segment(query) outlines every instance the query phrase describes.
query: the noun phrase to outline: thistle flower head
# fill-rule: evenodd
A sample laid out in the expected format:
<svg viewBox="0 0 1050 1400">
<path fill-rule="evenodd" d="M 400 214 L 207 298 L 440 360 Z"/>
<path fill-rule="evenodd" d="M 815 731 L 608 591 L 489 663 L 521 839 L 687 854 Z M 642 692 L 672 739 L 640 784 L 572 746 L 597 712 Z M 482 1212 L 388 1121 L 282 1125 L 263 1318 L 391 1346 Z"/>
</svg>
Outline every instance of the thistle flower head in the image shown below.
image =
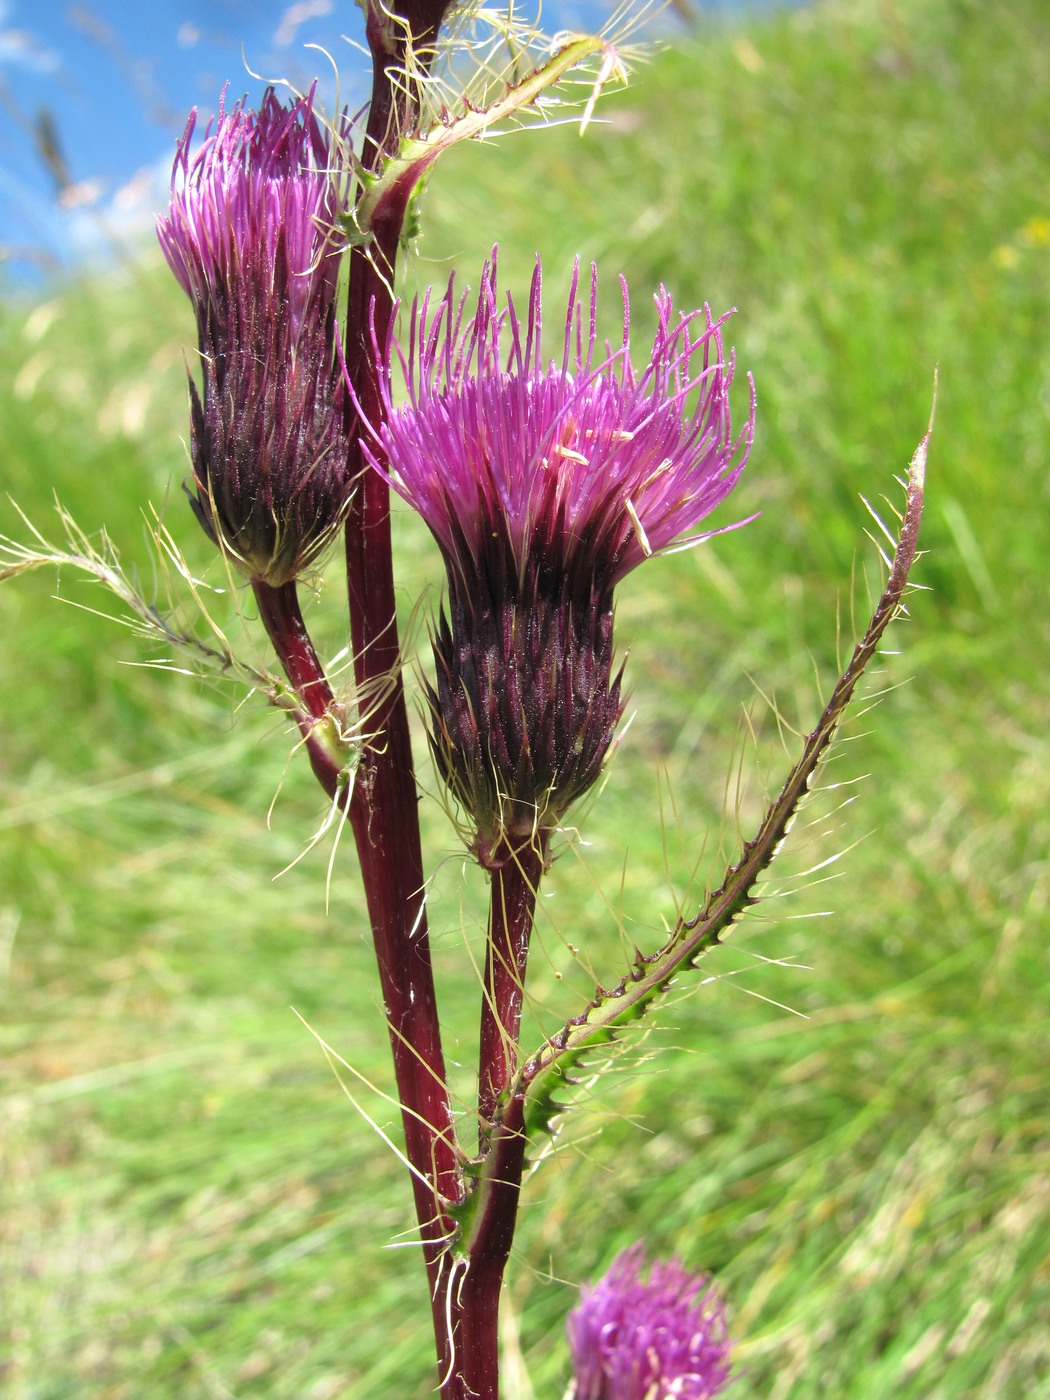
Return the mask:
<svg viewBox="0 0 1050 1400">
<path fill-rule="evenodd" d="M 284 106 L 270 88 L 255 112 L 242 100 L 227 112 L 224 101 L 194 158 L 189 155 L 197 117 L 192 113 L 176 151 L 169 213 L 158 220 L 158 238 L 169 265 L 194 305 L 204 380 L 202 396 L 191 379 L 191 449 L 195 491 L 190 502 L 205 529 L 250 577 L 278 585 L 298 575 L 322 550 L 346 503 L 349 477 L 335 316 L 340 244 L 336 222 L 348 203 L 347 179 L 326 130 L 313 110 L 313 92 Z"/>
<path fill-rule="evenodd" d="M 385 415 L 365 450 L 373 465 L 426 520 L 444 555 L 449 583 L 448 607 L 435 638 L 432 742 L 442 774 L 478 825 L 481 847 L 501 834 L 550 828 L 599 774 L 621 712 L 620 677 L 612 672 L 612 602 L 614 585 L 651 554 L 708 537 L 695 528 L 732 490 L 747 459 L 754 408 L 739 439 L 730 430 L 729 392 L 734 366 L 723 355 L 721 326 L 706 309 L 676 318 L 667 292 L 657 295 L 658 328 L 647 362 L 636 372 L 630 356 L 630 311 L 625 283 L 623 333 L 618 348 L 598 345 L 596 270 L 592 268 L 589 295 L 582 293 L 576 265 L 556 358 L 543 358 L 541 269 L 537 261 L 524 321 L 510 299 L 499 305 L 495 256 L 485 267 L 473 316 L 452 282 L 435 305 L 429 294 L 412 308 L 406 348 L 392 336 L 377 350 Z M 395 403 L 392 362 L 398 363 L 408 386 L 408 403 Z"/>
<path fill-rule="evenodd" d="M 730 1370 L 730 1349 L 723 1306 L 708 1278 L 688 1273 L 677 1260 L 653 1263 L 644 1278 L 645 1256 L 640 1244 L 620 1253 L 604 1278 L 595 1287 L 585 1290 L 567 1325 L 575 1375 L 575 1400 L 709 1400 L 727 1386 Z"/>
<path fill-rule="evenodd" d="M 519 575 L 531 553 L 550 553 L 579 571 L 592 571 L 610 586 L 700 522 L 732 491 L 746 460 L 753 419 L 745 427 L 739 459 L 730 426 L 728 393 L 734 366 L 724 359 L 721 332 L 726 316 L 714 322 L 707 308 L 675 318 L 671 298 L 662 288 L 656 299 L 658 325 L 651 354 L 639 375 L 630 358 L 630 307 L 623 278 L 624 332 L 617 350 L 599 346 L 597 331 L 597 270 L 592 265 L 589 298 L 580 295 L 578 263 L 574 271 L 558 358 L 544 362 L 541 340 L 542 273 L 537 259 L 524 325 L 510 297 L 499 306 L 495 256 L 484 268 L 475 314 L 465 320 L 466 296 L 456 298 L 453 278 L 435 307 L 428 296 L 413 306 L 407 354 L 392 337 L 385 360 L 398 356 L 408 382 L 409 404 L 395 405 L 389 368 L 382 379 L 387 420 L 379 434 L 382 451 L 372 459 L 399 493 L 422 514 L 454 568 L 469 577 L 494 534 Z M 702 532 L 682 543 L 696 543 L 714 532 Z"/>
</svg>

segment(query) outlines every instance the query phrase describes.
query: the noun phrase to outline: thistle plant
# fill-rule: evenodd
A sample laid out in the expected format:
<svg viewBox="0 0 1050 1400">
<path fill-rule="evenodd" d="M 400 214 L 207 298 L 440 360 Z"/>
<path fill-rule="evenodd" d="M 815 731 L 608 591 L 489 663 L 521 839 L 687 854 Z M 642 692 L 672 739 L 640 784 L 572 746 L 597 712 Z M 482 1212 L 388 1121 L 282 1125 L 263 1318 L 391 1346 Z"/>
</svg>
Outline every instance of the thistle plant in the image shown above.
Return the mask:
<svg viewBox="0 0 1050 1400">
<path fill-rule="evenodd" d="M 476 312 L 464 321 L 465 296 L 456 297 L 453 278 L 436 306 L 425 300 L 412 309 L 407 352 L 392 335 L 376 346 L 384 416 L 363 448 L 374 469 L 423 516 L 441 549 L 448 576 L 448 603 L 434 642 L 436 681 L 430 691 L 431 743 L 440 773 L 476 828 L 472 848 L 483 866 L 497 869 L 529 844 L 543 857 L 550 838 L 572 804 L 598 779 L 622 711 L 619 673 L 613 675 L 613 589 L 643 559 L 664 549 L 721 504 L 740 477 L 753 429 L 754 404 L 741 443 L 732 439 L 729 408 L 732 363 L 724 361 L 720 327 L 705 310 L 674 320 L 671 299 L 663 290 L 657 298 L 659 322 L 651 355 L 639 375 L 630 361 L 630 302 L 623 282 L 624 334 L 616 351 L 602 353 L 597 339 L 597 269 L 592 267 L 589 299 L 580 298 L 577 264 L 559 337 L 561 357 L 545 362 L 542 343 L 542 274 L 537 260 L 523 325 L 511 299 L 499 306 L 495 253 L 481 274 Z M 392 372 L 398 363 L 408 383 L 409 402 L 398 407 Z M 710 531 L 679 543 L 700 543 Z"/>
<path fill-rule="evenodd" d="M 336 318 L 341 245 L 338 226 L 349 196 L 349 177 L 341 159 L 340 130 L 332 137 L 314 111 L 314 92 L 284 107 L 271 87 L 254 112 L 241 100 L 228 112 L 223 104 L 191 162 L 196 112 L 191 115 L 176 150 L 169 212 L 158 220 L 159 242 L 169 265 L 194 306 L 204 391 L 190 374 L 192 486 L 188 488 L 194 515 L 225 556 L 251 583 L 265 625 L 308 718 L 301 727 L 318 777 L 333 796 L 341 768 L 339 715 L 301 618 L 295 584 L 332 541 L 346 512 L 354 477 Z"/>
<path fill-rule="evenodd" d="M 482 272 L 476 310 L 470 319 L 451 279 L 443 298 L 414 305 L 405 350 L 390 332 L 384 346 L 374 337 L 384 415 L 363 447 L 372 467 L 422 515 L 442 551 L 448 579 L 448 603 L 434 638 L 435 683 L 429 689 L 431 747 L 440 773 L 473 829 L 469 848 L 492 877 L 493 890 L 481 1025 L 479 1113 L 483 1137 L 514 1067 L 536 894 L 553 836 L 569 809 L 598 779 L 622 712 L 620 670 L 614 673 L 613 598 L 615 584 L 648 556 L 667 547 L 722 502 L 740 477 L 753 429 L 754 405 L 740 440 L 734 441 L 728 408 L 733 364 L 724 360 L 720 329 L 707 310 L 675 319 L 669 295 L 657 296 L 658 326 L 649 360 L 639 374 L 630 361 L 630 303 L 623 283 L 623 335 L 617 350 L 600 350 L 597 335 L 597 270 L 592 267 L 589 298 L 581 298 L 576 266 L 560 335 L 561 358 L 545 361 L 542 342 L 542 275 L 537 261 L 524 325 L 510 300 L 500 307 L 495 253 Z M 399 408 L 392 383 L 396 366 L 408 383 L 408 402 Z"/>
<path fill-rule="evenodd" d="M 917 546 L 928 432 L 915 453 L 882 598 L 815 728 L 752 839 L 695 911 L 684 911 L 659 948 L 645 950 L 529 1054 L 521 1048 L 522 1012 L 537 893 L 571 807 L 596 785 L 616 738 L 626 701 L 613 635 L 615 586 L 645 560 L 731 529 L 703 524 L 732 493 L 751 452 L 756 396 L 734 430 L 729 403 L 735 361 L 722 340 L 727 321 L 704 308 L 680 312 L 660 287 L 655 338 L 643 354 L 633 345 L 626 283 L 620 341 L 599 338 L 598 272 L 574 270 L 567 305 L 544 333 L 539 259 L 522 314 L 498 286 L 496 253 L 480 271 L 475 292 L 426 293 L 401 320 L 394 290 L 399 249 L 416 189 L 444 148 L 499 121 L 543 117 L 553 84 L 590 63 L 585 114 L 623 63 L 607 36 L 565 38 L 544 54 L 526 45 L 504 69 L 482 45 L 479 85 L 458 96 L 439 64 L 447 0 L 363 4 L 374 82 L 363 128 L 321 119 L 314 94 L 224 105 L 195 153 L 193 117 L 177 147 L 170 206 L 157 225 L 163 253 L 195 309 L 201 388 L 190 371 L 191 506 L 229 573 L 250 589 L 285 680 L 239 665 L 221 634 L 203 643 L 144 603 L 110 556 L 92 552 L 73 526 L 65 550 L 8 546 L 8 574 L 57 560 L 86 569 L 118 594 L 141 625 L 221 671 L 232 670 L 292 715 L 331 810 L 353 830 L 385 1010 L 444 1400 L 498 1400 L 498 1309 L 529 1150 L 538 1151 L 581 1065 L 603 1050 L 726 933 L 757 893 L 884 631 L 900 610 Z M 466 849 L 489 878 L 491 899 L 480 1011 L 477 1114 L 458 1119 L 450 1094 L 429 944 L 424 863 L 395 598 L 390 490 L 421 514 L 443 553 L 448 591 L 433 633 L 434 676 L 425 683 L 430 749 L 460 818 Z M 634 1250 L 581 1302 L 570 1323 L 577 1400 L 700 1400 L 724 1386 L 728 1373 L 725 1315 L 708 1286 L 673 1261 L 642 1276 L 642 1251 Z M 338 686 L 324 669 L 300 609 L 297 588 L 343 529 L 353 687 Z M 342 263 L 348 295 L 341 330 L 336 325 Z"/>
</svg>

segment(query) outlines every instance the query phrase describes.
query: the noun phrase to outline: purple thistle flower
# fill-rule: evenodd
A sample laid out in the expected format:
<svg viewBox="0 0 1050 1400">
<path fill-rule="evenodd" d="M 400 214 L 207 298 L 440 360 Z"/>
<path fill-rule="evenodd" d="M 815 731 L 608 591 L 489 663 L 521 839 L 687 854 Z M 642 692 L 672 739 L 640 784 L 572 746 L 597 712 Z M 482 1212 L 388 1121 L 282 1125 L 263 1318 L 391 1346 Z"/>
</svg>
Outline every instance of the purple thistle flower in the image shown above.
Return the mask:
<svg viewBox="0 0 1050 1400">
<path fill-rule="evenodd" d="M 269 87 L 256 113 L 242 100 L 226 112 L 224 101 L 195 158 L 189 159 L 197 112 L 191 115 L 176 151 L 169 213 L 158 220 L 158 237 L 166 259 L 194 306 L 204 379 L 202 399 L 191 377 L 191 451 L 195 491 L 190 502 L 203 527 L 252 579 L 278 586 L 295 578 L 323 550 L 343 512 L 351 481 L 336 319 L 340 240 L 336 221 L 347 205 L 348 181 L 328 134 L 313 111 L 313 91 L 285 107 Z"/>
<path fill-rule="evenodd" d="M 618 1256 L 605 1276 L 595 1287 L 583 1291 L 579 1304 L 569 1315 L 567 1327 L 575 1374 L 574 1400 L 708 1400 L 722 1391 L 729 1381 L 731 1344 L 727 1335 L 724 1307 L 708 1277 L 688 1273 L 677 1259 L 651 1264 L 647 1279 L 642 1277 L 645 1260 L 643 1245 L 637 1244 Z"/>
<path fill-rule="evenodd" d="M 592 269 L 589 299 L 579 291 L 579 264 L 573 272 L 560 358 L 545 362 L 541 348 L 541 268 L 537 261 L 524 325 L 510 298 L 499 308 L 495 256 L 485 267 L 475 312 L 469 319 L 452 283 L 435 306 L 428 295 L 412 309 L 407 351 L 390 335 L 385 347 L 376 344 L 385 414 L 365 452 L 372 464 L 426 520 L 445 557 L 450 594 L 434 640 L 437 679 L 431 692 L 432 744 L 442 776 L 478 826 L 476 852 L 485 863 L 498 863 L 527 839 L 546 838 L 569 807 L 599 776 L 622 711 L 620 671 L 613 675 L 613 588 L 627 573 L 698 525 L 732 490 L 744 466 L 752 435 L 754 407 L 738 440 L 731 434 L 728 393 L 734 366 L 722 356 L 721 325 L 707 309 L 675 318 L 670 297 L 662 288 L 656 299 L 658 326 L 649 361 L 637 375 L 630 360 L 628 296 L 623 279 L 624 323 L 620 348 L 599 350 L 596 327 L 597 273 Z M 408 386 L 408 404 L 395 405 L 392 366 L 396 357 Z M 706 538 L 711 531 L 681 539 L 681 547 Z"/>
</svg>

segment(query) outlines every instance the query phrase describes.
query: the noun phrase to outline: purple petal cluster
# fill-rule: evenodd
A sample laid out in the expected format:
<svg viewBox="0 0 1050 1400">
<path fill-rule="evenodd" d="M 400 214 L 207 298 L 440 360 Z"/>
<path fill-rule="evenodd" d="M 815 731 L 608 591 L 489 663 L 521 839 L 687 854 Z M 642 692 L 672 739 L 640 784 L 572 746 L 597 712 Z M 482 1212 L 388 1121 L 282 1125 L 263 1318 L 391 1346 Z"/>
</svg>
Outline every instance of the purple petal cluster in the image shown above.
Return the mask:
<svg viewBox="0 0 1050 1400">
<path fill-rule="evenodd" d="M 613 672 L 613 592 L 615 584 L 651 554 L 708 537 L 695 528 L 730 493 L 743 470 L 751 440 L 754 404 L 742 434 L 733 437 L 728 398 L 734 367 L 723 353 L 721 326 L 706 309 L 677 317 L 666 291 L 656 296 L 657 330 L 649 358 L 639 373 L 631 361 L 629 303 L 623 282 L 623 335 L 618 348 L 598 344 L 597 275 L 593 267 L 587 295 L 575 268 L 557 358 L 544 359 L 541 319 L 542 285 L 538 261 L 523 322 L 510 298 L 499 304 L 495 255 L 484 269 L 473 315 L 451 281 L 436 303 L 428 295 L 413 306 L 406 343 L 376 343 L 384 415 L 365 451 L 375 469 L 422 515 L 444 552 L 450 595 L 435 636 L 436 680 L 430 693 L 432 745 L 442 776 L 477 825 L 476 851 L 484 863 L 496 863 L 523 840 L 544 837 L 599 776 L 621 714 L 620 675 Z M 399 403 L 395 386 L 407 383 L 407 402 Z"/>
<path fill-rule="evenodd" d="M 397 491 L 421 513 L 449 558 L 465 578 L 471 576 L 495 529 L 519 571 L 530 553 L 541 552 L 574 568 L 591 570 L 609 586 L 701 522 L 732 491 L 745 464 L 753 427 L 753 409 L 740 439 L 733 441 L 728 400 L 734 365 L 723 354 L 721 332 L 726 316 L 714 322 L 707 308 L 675 318 L 671 297 L 662 289 L 656 299 L 658 326 L 647 364 L 636 374 L 630 356 L 630 309 L 623 279 L 623 339 L 616 351 L 599 345 L 597 334 L 597 270 L 592 266 L 589 299 L 580 295 L 578 264 L 574 271 L 558 359 L 544 361 L 541 343 L 542 277 L 538 260 L 533 276 L 525 325 L 510 300 L 499 306 L 495 257 L 485 266 L 474 316 L 465 320 L 466 296 L 457 298 L 451 278 L 445 295 L 432 307 L 429 295 L 413 306 L 407 352 L 390 338 L 383 387 L 386 416 L 373 460 Z M 408 384 L 409 402 L 398 406 L 389 366 L 396 354 Z M 714 532 L 701 532 L 681 542 L 694 544 Z"/>
<path fill-rule="evenodd" d="M 677 1260 L 653 1263 L 644 1278 L 645 1256 L 640 1243 L 620 1254 L 602 1280 L 593 1288 L 585 1290 L 577 1307 L 570 1313 L 567 1326 L 575 1374 L 575 1400 L 709 1400 L 725 1388 L 730 1378 L 730 1348 L 723 1306 L 708 1277 L 688 1273 Z"/>
<path fill-rule="evenodd" d="M 191 447 L 195 492 L 190 501 L 203 526 L 251 578 L 279 585 L 295 577 L 323 548 L 346 503 L 350 479 L 336 323 L 340 239 L 336 222 L 346 207 L 348 182 L 338 148 L 313 110 L 313 92 L 284 106 L 270 88 L 255 112 L 242 101 L 220 113 L 191 160 L 196 113 L 192 114 L 176 151 L 169 213 L 158 221 L 159 242 L 173 272 L 194 305 L 204 381 L 202 395 L 191 380 Z"/>
</svg>

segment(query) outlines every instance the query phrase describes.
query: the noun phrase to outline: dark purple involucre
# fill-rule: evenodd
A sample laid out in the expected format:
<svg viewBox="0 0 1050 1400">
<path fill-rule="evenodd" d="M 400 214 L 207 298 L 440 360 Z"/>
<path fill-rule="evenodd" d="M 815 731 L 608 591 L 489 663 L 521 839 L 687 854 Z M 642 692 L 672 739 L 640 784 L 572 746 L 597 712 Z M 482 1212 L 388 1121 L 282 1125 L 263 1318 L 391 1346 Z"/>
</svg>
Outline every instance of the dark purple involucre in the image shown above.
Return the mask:
<svg viewBox="0 0 1050 1400">
<path fill-rule="evenodd" d="M 567 1324 L 575 1376 L 574 1400 L 710 1400 L 728 1385 L 730 1373 L 730 1349 L 723 1306 L 708 1278 L 688 1273 L 677 1260 L 653 1263 L 644 1279 L 645 1255 L 640 1243 L 620 1254 L 602 1280 L 593 1288 L 585 1289 Z"/>
<path fill-rule="evenodd" d="M 343 155 L 313 111 L 313 91 L 285 107 L 270 88 L 255 113 L 242 101 L 226 112 L 224 102 L 192 162 L 189 155 L 197 114 L 192 114 L 176 151 L 169 213 L 158 221 L 158 235 L 165 257 L 194 306 L 204 379 L 202 396 L 191 379 L 191 447 L 195 492 L 190 501 L 203 527 L 250 578 L 279 586 L 296 577 L 323 550 L 346 505 L 350 479 L 336 323 L 336 300 L 341 242 L 336 221 L 347 205 L 348 179 Z"/>
<path fill-rule="evenodd" d="M 600 348 L 596 328 L 597 273 L 593 268 L 587 297 L 574 270 L 558 358 L 546 361 L 541 348 L 541 270 L 537 261 L 524 324 L 510 299 L 499 306 L 495 256 L 485 267 L 473 317 L 451 282 L 435 305 L 429 294 L 412 308 L 406 348 L 393 338 L 376 347 L 385 415 L 365 450 L 374 467 L 425 519 L 445 555 L 450 597 L 435 638 L 436 682 L 431 694 L 433 747 L 444 778 L 477 824 L 480 855 L 553 828 L 570 805 L 599 775 L 622 710 L 619 673 L 613 674 L 613 588 L 649 555 L 707 538 L 695 528 L 733 489 L 745 464 L 753 428 L 753 408 L 738 439 L 731 432 L 729 406 L 732 360 L 724 358 L 720 326 L 707 309 L 676 317 L 667 292 L 657 295 L 658 326 L 652 350 L 640 374 L 631 365 L 626 284 L 622 341 L 617 349 Z M 407 383 L 408 403 L 395 404 L 394 363 Z"/>
</svg>

